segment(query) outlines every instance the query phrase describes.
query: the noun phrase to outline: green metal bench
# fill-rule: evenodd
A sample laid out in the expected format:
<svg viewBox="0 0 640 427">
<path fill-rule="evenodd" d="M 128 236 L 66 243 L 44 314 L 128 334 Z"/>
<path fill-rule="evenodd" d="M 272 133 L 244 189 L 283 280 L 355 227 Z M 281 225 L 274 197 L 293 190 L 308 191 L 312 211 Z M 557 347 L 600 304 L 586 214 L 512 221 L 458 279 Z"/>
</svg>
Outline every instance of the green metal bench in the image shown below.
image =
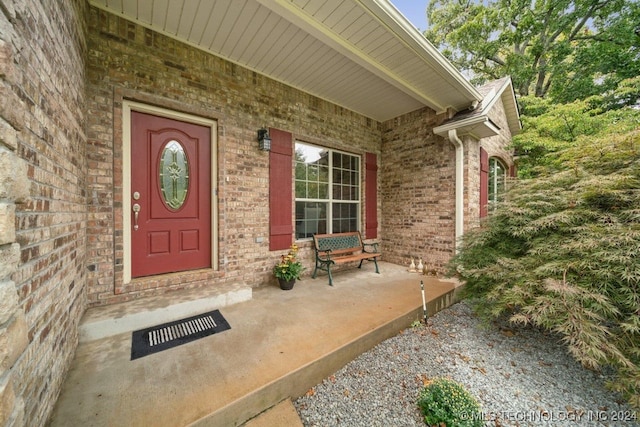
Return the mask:
<svg viewBox="0 0 640 427">
<path fill-rule="evenodd" d="M 332 282 L 331 265 L 357 261 L 361 261 L 357 268 L 361 268 L 363 260 L 373 261 L 375 265 L 376 271 L 379 274 L 377 259 L 381 254 L 378 249 L 378 243 L 363 243 L 361 238 L 360 231 L 352 232 L 329 234 L 317 234 L 313 235 L 316 258 L 315 268 L 312 278 L 316 278 L 318 270 L 327 271 L 329 278 L 329 285 L 333 286 Z M 365 250 L 366 246 L 371 246 L 373 250 L 369 251 Z"/>
</svg>

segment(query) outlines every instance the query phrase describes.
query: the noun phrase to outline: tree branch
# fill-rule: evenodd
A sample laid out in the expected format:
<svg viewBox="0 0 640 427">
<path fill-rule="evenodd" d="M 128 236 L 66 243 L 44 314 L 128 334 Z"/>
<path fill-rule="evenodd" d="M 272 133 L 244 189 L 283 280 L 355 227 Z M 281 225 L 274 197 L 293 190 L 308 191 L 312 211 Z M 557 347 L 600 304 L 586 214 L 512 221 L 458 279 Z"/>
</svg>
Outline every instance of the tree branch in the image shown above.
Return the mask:
<svg viewBox="0 0 640 427">
<path fill-rule="evenodd" d="M 592 18 L 595 14 L 595 12 L 603 8 L 611 2 L 611 0 L 605 0 L 601 3 L 595 2 L 597 3 L 592 4 L 588 12 L 577 25 L 572 31 L 569 36 L 569 40 L 574 40 L 578 33 L 586 24 L 588 20 Z"/>
</svg>

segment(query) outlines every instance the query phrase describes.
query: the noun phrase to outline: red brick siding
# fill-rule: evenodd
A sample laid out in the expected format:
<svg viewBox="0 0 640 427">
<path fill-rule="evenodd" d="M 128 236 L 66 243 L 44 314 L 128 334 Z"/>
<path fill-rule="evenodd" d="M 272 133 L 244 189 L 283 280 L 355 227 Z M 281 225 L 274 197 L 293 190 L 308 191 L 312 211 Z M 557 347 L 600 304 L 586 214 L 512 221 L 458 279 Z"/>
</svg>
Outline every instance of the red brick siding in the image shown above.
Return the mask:
<svg viewBox="0 0 640 427">
<path fill-rule="evenodd" d="M 431 109 L 423 109 L 383 123 L 383 141 L 379 178 L 381 189 L 382 207 L 381 226 L 384 260 L 408 266 L 411 257 L 417 258 L 421 257 L 429 268 L 441 268 L 453 254 L 455 237 L 455 150 L 453 145 L 446 140 L 433 134 L 432 129 L 442 121 L 443 117 L 438 117 Z"/>
<path fill-rule="evenodd" d="M 379 153 L 381 136 L 379 123 L 299 91 L 100 10 L 91 8 L 89 17 L 88 96 L 89 104 L 87 157 L 88 161 L 88 293 L 91 304 L 101 304 L 129 299 L 180 288 L 241 282 L 253 287 L 272 282 L 271 270 L 279 254 L 269 251 L 268 235 L 269 231 L 269 154 L 258 150 L 256 129 L 266 126 L 290 132 L 297 139 L 361 155 L 367 152 Z M 121 182 L 122 167 L 121 102 L 126 98 L 218 120 L 219 271 L 205 270 L 186 274 L 162 276 L 123 283 L 123 254 Z M 301 246 L 301 255 L 311 268 L 312 258 L 310 244 Z"/>
</svg>

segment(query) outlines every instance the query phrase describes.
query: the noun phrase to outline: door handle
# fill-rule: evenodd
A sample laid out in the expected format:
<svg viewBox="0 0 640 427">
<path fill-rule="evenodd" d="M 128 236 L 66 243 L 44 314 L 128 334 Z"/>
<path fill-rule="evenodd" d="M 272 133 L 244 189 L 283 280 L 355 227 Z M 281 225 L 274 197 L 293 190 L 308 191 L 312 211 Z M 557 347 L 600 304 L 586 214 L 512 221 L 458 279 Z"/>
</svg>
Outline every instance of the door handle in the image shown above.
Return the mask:
<svg viewBox="0 0 640 427">
<path fill-rule="evenodd" d="M 132 207 L 132 209 L 134 213 L 134 230 L 138 230 L 139 226 L 138 225 L 138 221 L 139 213 L 141 208 L 139 204 L 138 203 L 134 203 Z"/>
</svg>

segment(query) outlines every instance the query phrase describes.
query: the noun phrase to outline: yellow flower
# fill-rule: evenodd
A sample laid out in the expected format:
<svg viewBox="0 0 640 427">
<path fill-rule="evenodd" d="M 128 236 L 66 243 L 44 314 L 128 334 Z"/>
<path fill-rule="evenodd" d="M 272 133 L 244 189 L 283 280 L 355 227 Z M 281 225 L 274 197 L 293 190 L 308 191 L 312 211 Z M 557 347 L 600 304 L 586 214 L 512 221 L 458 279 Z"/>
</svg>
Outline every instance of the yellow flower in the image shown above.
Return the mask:
<svg viewBox="0 0 640 427">
<path fill-rule="evenodd" d="M 298 245 L 292 244 L 289 251 L 287 255 L 281 255 L 280 263 L 279 261 L 274 268 L 274 274 L 277 278 L 286 279 L 284 280 L 298 279 L 300 274 L 304 269 L 301 263 L 297 261 L 296 257 L 298 250 Z"/>
</svg>

